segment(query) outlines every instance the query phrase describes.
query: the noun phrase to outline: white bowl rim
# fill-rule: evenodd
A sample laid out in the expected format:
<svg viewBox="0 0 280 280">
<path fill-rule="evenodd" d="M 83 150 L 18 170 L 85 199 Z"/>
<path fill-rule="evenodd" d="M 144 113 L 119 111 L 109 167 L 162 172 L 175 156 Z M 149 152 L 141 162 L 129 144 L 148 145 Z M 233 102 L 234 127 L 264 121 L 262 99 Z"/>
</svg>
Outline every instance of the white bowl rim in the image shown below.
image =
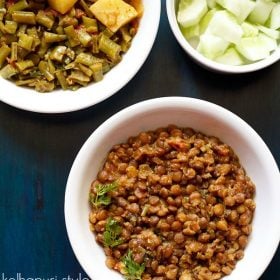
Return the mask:
<svg viewBox="0 0 280 280">
<path fill-rule="evenodd" d="M 237 66 L 228 65 L 216 62 L 209 59 L 204 56 L 192 47 L 184 37 L 179 27 L 178 23 L 176 19 L 175 9 L 174 5 L 176 0 L 166 0 L 166 7 L 168 19 L 171 29 L 175 37 L 180 45 L 185 51 L 185 52 L 189 54 L 191 58 L 204 67 L 219 72 L 230 74 L 237 74 L 253 72 L 258 70 L 263 69 L 277 62 L 280 58 L 280 47 L 276 50 L 268 57 L 265 59 L 249 64 Z"/>
<path fill-rule="evenodd" d="M 133 116 L 135 113 L 140 114 L 148 111 L 156 106 L 157 109 L 175 106 L 182 107 L 187 106 L 192 109 L 199 110 L 203 107 L 203 111 L 211 112 L 212 115 L 223 115 L 228 121 L 237 122 L 240 127 L 240 131 L 245 131 L 251 137 L 253 137 L 257 144 L 259 149 L 266 158 L 266 161 L 270 163 L 271 171 L 270 175 L 275 183 L 273 186 L 273 192 L 275 193 L 275 197 L 280 197 L 280 188 L 278 188 L 280 180 L 280 173 L 276 162 L 266 144 L 253 128 L 238 116 L 226 109 L 220 106 L 210 102 L 198 99 L 187 97 L 170 96 L 151 99 L 137 103 L 122 110 L 112 116 L 99 126 L 88 138 L 78 153 L 71 168 L 67 182 L 65 196 L 65 203 L 64 207 L 66 228 L 69 240 L 76 257 L 87 274 L 89 275 L 89 269 L 86 264 L 81 261 L 80 256 L 80 249 L 79 241 L 75 237 L 76 227 L 75 223 L 72 223 L 72 218 L 75 213 L 72 208 L 71 197 L 75 196 L 79 191 L 73 188 L 71 183 L 75 177 L 75 170 L 79 169 L 79 165 L 83 160 L 83 158 L 88 156 L 88 152 L 87 149 L 94 145 L 95 140 L 103 136 L 103 132 L 107 133 L 115 122 L 120 123 L 130 116 Z M 268 257 L 254 271 L 251 279 L 258 279 L 263 273 L 271 261 L 276 251 L 280 241 L 280 223 L 274 223 L 274 228 L 270 228 L 270 239 L 269 237 L 270 246 L 266 255 Z M 277 213 L 280 213 L 280 204 L 276 204 L 274 208 L 278 209 Z"/>
<path fill-rule="evenodd" d="M 16 86 L 15 84 L 0 77 L 0 101 L 16 108 L 38 113 L 45 113 L 50 114 L 71 112 L 87 108 L 105 100 L 115 94 L 122 88 L 134 77 L 146 60 L 150 52 L 155 41 L 159 26 L 161 10 L 161 0 L 143 0 L 145 10 L 141 20 L 139 29 L 132 42 L 131 48 L 124 56 L 122 61 L 107 73 L 102 81 L 81 88 L 75 92 L 68 90 L 64 91 L 59 89 L 49 93 L 45 93 L 41 94 L 32 89 Z M 147 24 L 145 18 L 150 18 Z"/>
</svg>

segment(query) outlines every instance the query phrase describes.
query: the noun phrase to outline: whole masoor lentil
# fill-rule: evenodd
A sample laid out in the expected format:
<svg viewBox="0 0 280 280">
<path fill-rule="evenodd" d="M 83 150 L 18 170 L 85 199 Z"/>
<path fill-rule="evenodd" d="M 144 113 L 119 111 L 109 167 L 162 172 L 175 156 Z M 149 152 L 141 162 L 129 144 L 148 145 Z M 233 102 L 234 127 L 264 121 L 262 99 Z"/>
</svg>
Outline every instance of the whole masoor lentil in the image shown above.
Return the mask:
<svg viewBox="0 0 280 280">
<path fill-rule="evenodd" d="M 130 251 L 136 264 L 145 264 L 145 269 L 141 275 L 143 280 L 163 280 L 168 279 L 191 280 L 215 280 L 231 273 L 237 263 L 243 256 L 252 228 L 251 224 L 255 208 L 254 198 L 255 187 L 243 168 L 233 150 L 228 146 L 215 137 L 205 135 L 190 128 L 181 128 L 171 125 L 165 128 L 160 128 L 153 131 L 142 132 L 137 136 L 130 137 L 126 143 L 115 145 L 108 154 L 106 161 L 91 186 L 91 196 L 96 197 L 97 185 L 116 182 L 117 188 L 106 195 L 111 198 L 110 203 L 98 207 L 92 206 L 89 218 L 92 230 L 96 233 L 96 240 L 104 247 L 104 251 L 107 257 L 106 263 L 109 268 L 117 270 L 126 275 L 130 279 L 123 262 L 123 257 Z M 104 234 L 109 218 L 114 220 L 120 228 L 119 237 L 121 241 L 119 245 L 106 247 L 104 243 Z"/>
</svg>

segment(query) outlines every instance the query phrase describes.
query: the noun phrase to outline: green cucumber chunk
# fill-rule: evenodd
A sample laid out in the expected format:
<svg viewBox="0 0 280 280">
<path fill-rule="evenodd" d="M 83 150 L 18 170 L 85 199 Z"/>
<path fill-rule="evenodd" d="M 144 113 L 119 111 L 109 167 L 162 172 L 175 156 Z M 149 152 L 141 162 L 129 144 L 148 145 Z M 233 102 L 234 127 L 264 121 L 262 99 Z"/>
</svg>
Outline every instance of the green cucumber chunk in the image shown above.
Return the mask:
<svg viewBox="0 0 280 280">
<path fill-rule="evenodd" d="M 236 66 L 245 64 L 245 62 L 243 58 L 241 56 L 236 50 L 235 48 L 231 47 L 227 49 L 223 55 L 216 57 L 215 61 L 223 64 Z"/>
<path fill-rule="evenodd" d="M 181 26 L 184 27 L 189 27 L 198 24 L 200 20 L 206 13 L 208 11 L 207 4 L 206 0 L 181 0 L 179 4 L 178 14 L 177 15 L 177 19 Z"/>
<path fill-rule="evenodd" d="M 256 6 L 256 2 L 251 0 L 216 0 L 218 4 L 219 4 L 228 11 L 235 15 L 237 19 L 238 22 L 241 23 L 246 19 Z"/>
<path fill-rule="evenodd" d="M 248 20 L 253 23 L 257 23 L 262 25 L 266 24 L 265 23 L 269 18 L 271 12 L 275 5 L 275 3 L 271 1 L 261 0 L 257 0 L 256 3 L 255 7 L 248 17 Z"/>
<path fill-rule="evenodd" d="M 217 36 L 207 33 L 202 35 L 201 35 L 199 44 L 198 45 L 197 50 L 206 57 L 210 59 L 213 59 L 223 54 L 228 47 L 229 46 L 229 42 L 225 41 L 225 40 Z"/>
<path fill-rule="evenodd" d="M 209 32 L 225 40 L 226 41 L 236 44 L 238 44 L 243 34 L 243 31 L 241 27 L 238 23 L 236 19 L 233 15 L 226 11 L 217 11 L 213 16 L 209 23 L 208 27 L 205 32 Z"/>
</svg>

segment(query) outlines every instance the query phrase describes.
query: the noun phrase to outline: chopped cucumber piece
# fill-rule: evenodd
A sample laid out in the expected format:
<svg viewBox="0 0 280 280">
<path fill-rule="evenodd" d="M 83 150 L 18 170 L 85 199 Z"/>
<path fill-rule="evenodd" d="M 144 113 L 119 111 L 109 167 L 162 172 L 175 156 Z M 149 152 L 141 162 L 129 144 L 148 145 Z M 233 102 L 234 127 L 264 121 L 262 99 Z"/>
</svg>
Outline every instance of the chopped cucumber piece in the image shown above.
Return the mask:
<svg viewBox="0 0 280 280">
<path fill-rule="evenodd" d="M 258 25 L 258 29 L 268 36 L 272 38 L 277 40 L 278 39 L 280 38 L 280 31 L 279 31 L 269 28 L 266 27 L 261 25 Z"/>
<path fill-rule="evenodd" d="M 268 19 L 272 10 L 276 4 L 275 3 L 271 1 L 261 0 L 257 0 L 256 3 L 254 10 L 251 13 L 247 19 L 253 23 L 256 23 L 264 25 L 265 23 Z"/>
<path fill-rule="evenodd" d="M 214 35 L 218 36 L 226 41 L 236 44 L 238 44 L 243 34 L 243 31 L 241 27 L 237 22 L 235 17 L 227 11 L 217 11 L 213 16 L 209 23 L 208 27 L 206 31 L 211 33 Z"/>
<path fill-rule="evenodd" d="M 193 37 L 188 40 L 188 41 L 191 46 L 195 49 L 197 49 L 200 39 L 199 37 Z"/>
<path fill-rule="evenodd" d="M 217 9 L 212 9 L 208 11 L 201 20 L 199 24 L 200 32 L 200 34 L 203 34 L 205 32 L 208 27 L 209 23 L 212 19 L 214 15 L 217 11 Z"/>
<path fill-rule="evenodd" d="M 217 5 L 217 4 L 216 0 L 206 0 L 207 2 L 207 6 L 211 9 L 215 8 Z"/>
<path fill-rule="evenodd" d="M 273 48 L 277 47 L 276 40 L 273 39 L 263 34 L 259 34 L 258 36 L 252 37 L 242 38 L 240 42 L 236 47 L 237 51 L 246 58 L 251 61 L 257 61 L 265 58 L 269 56 L 271 51 L 273 50 Z"/>
<path fill-rule="evenodd" d="M 259 36 L 260 40 L 264 41 L 263 42 L 267 47 L 270 52 L 276 50 L 278 46 L 276 40 L 270 37 L 265 34 L 260 33 Z"/>
<path fill-rule="evenodd" d="M 199 44 L 198 45 L 197 50 L 202 54 L 208 58 L 211 59 L 213 59 L 223 54 L 229 45 L 229 42 L 217 36 L 207 33 L 202 35 L 201 35 Z"/>
<path fill-rule="evenodd" d="M 198 24 L 201 18 L 204 16 L 208 9 L 206 0 L 181 0 L 179 4 L 179 7 L 177 17 L 179 23 L 184 27 L 189 27 Z"/>
<path fill-rule="evenodd" d="M 257 26 L 252 24 L 245 21 L 245 22 L 242 23 L 241 26 L 243 30 L 243 37 L 253 37 L 258 35 L 259 31 L 259 30 Z"/>
<path fill-rule="evenodd" d="M 280 3 L 277 3 L 273 8 L 273 9 L 270 16 L 269 23 L 269 27 L 275 29 L 276 29 L 280 28 Z"/>
<path fill-rule="evenodd" d="M 216 0 L 218 4 L 219 4 L 227 10 L 236 16 L 238 22 L 241 23 L 244 21 L 253 10 L 255 8 L 256 2 L 251 0 Z"/>
<path fill-rule="evenodd" d="M 188 38 L 188 40 L 194 37 L 198 37 L 199 39 L 200 33 L 200 27 L 199 25 L 195 25 L 190 27 L 185 28 L 181 28 L 182 33 L 187 40 Z"/>
<path fill-rule="evenodd" d="M 215 59 L 215 61 L 223 64 L 232 65 L 236 66 L 245 64 L 245 62 L 237 51 L 232 47 L 231 47 L 227 49 L 223 55 L 219 56 Z"/>
</svg>

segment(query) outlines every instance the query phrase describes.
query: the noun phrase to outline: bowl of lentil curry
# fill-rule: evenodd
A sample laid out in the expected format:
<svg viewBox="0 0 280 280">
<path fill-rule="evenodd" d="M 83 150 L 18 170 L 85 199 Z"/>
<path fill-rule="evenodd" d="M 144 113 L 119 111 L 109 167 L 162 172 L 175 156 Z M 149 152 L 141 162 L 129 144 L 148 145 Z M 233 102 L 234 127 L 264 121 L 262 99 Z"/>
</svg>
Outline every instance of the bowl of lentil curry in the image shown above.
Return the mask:
<svg viewBox="0 0 280 280">
<path fill-rule="evenodd" d="M 79 0 L 65 1 L 51 0 L 47 1 L 35 0 L 17 0 L 9 1 L 1 0 L 0 5 L 0 72 L 2 89 L 0 93 L 0 99 L 5 102 L 16 107 L 32 111 L 50 113 L 66 112 L 81 109 L 95 104 L 109 97 L 125 85 L 137 72 L 145 60 L 153 44 L 158 27 L 160 14 L 160 1 L 134 0 Z"/>
<path fill-rule="evenodd" d="M 65 216 L 68 235 L 73 249 L 82 266 L 92 279 L 118 279 L 170 279 L 190 280 L 203 279 L 258 279 L 269 263 L 279 243 L 280 227 L 277 221 L 279 189 L 279 170 L 267 146 L 251 127 L 234 114 L 214 104 L 200 100 L 178 97 L 169 97 L 145 101 L 127 108 L 113 116 L 99 127 L 85 143 L 74 162 L 68 178 L 65 199 Z"/>
</svg>

